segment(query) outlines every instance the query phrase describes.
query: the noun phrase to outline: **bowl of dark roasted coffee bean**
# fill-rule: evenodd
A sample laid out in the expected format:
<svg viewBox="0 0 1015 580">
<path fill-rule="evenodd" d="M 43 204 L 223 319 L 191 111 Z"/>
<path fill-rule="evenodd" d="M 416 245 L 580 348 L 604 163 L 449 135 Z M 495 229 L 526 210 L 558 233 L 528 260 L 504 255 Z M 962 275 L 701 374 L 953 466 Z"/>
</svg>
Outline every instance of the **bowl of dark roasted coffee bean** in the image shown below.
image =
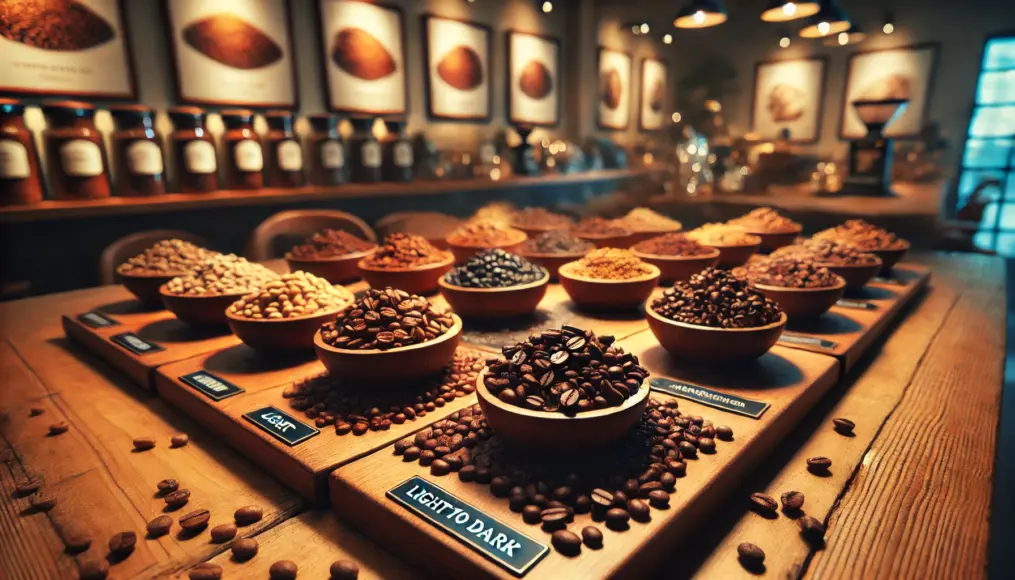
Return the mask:
<svg viewBox="0 0 1015 580">
<path fill-rule="evenodd" d="M 301 244 L 294 247 L 284 256 L 291 271 L 303 271 L 325 279 L 334 284 L 353 281 L 363 277 L 357 263 L 376 248 L 376 244 L 341 230 L 326 229 L 312 235 Z"/>
<path fill-rule="evenodd" d="M 556 213 L 541 207 L 528 207 L 513 213 L 509 222 L 511 227 L 523 231 L 530 237 L 534 237 L 549 231 L 566 230 L 574 227 L 575 223 L 573 219 L 567 215 Z"/>
<path fill-rule="evenodd" d="M 490 249 L 476 254 L 465 263 L 455 268 L 443 276 L 439 282 L 441 292 L 456 314 L 468 319 L 484 319 L 508 318 L 532 313 L 545 295 L 550 276 L 545 269 L 517 255 L 498 249 Z"/>
<path fill-rule="evenodd" d="M 492 429 L 507 441 L 522 448 L 558 453 L 567 453 L 609 444 L 624 436 L 641 419 L 648 401 L 649 387 L 646 379 L 649 373 L 640 365 L 637 357 L 624 351 L 611 336 L 597 336 L 594 332 L 566 325 L 558 329 L 545 330 L 523 342 L 503 348 L 503 358 L 489 363 L 477 380 L 477 393 L 480 405 Z"/>
<path fill-rule="evenodd" d="M 468 223 L 451 233 L 446 240 L 455 257 L 456 263 L 463 264 L 476 253 L 486 249 L 500 249 L 510 252 L 515 252 L 526 240 L 528 236 L 525 232 L 502 224 L 498 222 L 480 220 Z"/>
<path fill-rule="evenodd" d="M 910 248 L 909 242 L 884 229 L 859 219 L 845 221 L 842 225 L 819 232 L 814 235 L 814 239 L 825 239 L 842 242 L 850 245 L 861 251 L 875 254 L 883 261 L 882 272 L 887 272 L 899 261 Z"/>
<path fill-rule="evenodd" d="M 579 260 L 562 265 L 558 272 L 561 285 L 574 303 L 580 307 L 590 310 L 605 310 L 609 311 L 632 310 L 644 303 L 658 283 L 660 272 L 659 268 L 641 260 L 629 250 L 613 248 L 600 248 L 589 252 Z"/>
<path fill-rule="evenodd" d="M 367 282 L 374 288 L 392 287 L 401 289 L 411 294 L 432 294 L 437 291 L 439 279 L 453 267 L 454 255 L 449 251 L 439 249 L 420 236 L 402 233 L 393 233 L 386 238 L 381 246 L 358 262 L 358 266 Z"/>
<path fill-rule="evenodd" d="M 734 270 L 734 274 L 746 278 L 752 286 L 777 303 L 790 320 L 814 318 L 824 314 L 844 295 L 846 286 L 845 280 L 828 269 L 800 255 L 782 255 L 778 256 L 756 257 L 743 267 Z"/>
<path fill-rule="evenodd" d="M 659 268 L 661 281 L 670 283 L 688 279 L 691 275 L 699 272 L 717 263 L 720 253 L 718 249 L 703 245 L 681 233 L 670 233 L 647 239 L 632 246 L 631 250 L 640 259 Z"/>
<path fill-rule="evenodd" d="M 317 355 L 331 375 L 351 386 L 363 388 L 374 386 L 393 386 L 438 373 L 451 359 L 459 343 L 462 326 L 461 319 L 456 315 L 436 308 L 424 297 L 388 287 L 384 289 L 368 289 L 361 298 L 339 312 L 335 321 L 324 324 L 313 338 Z"/>
<path fill-rule="evenodd" d="M 614 221 L 631 231 L 630 241 L 631 245 L 665 234 L 679 232 L 682 228 L 682 223 L 646 207 L 636 207 L 620 218 Z"/>
<path fill-rule="evenodd" d="M 808 259 L 821 266 L 825 267 L 845 280 L 847 292 L 862 289 L 880 270 L 883 264 L 881 259 L 875 254 L 862 251 L 847 243 L 825 239 L 810 238 L 793 245 L 783 247 L 773 252 L 772 256 L 798 255 Z"/>
<path fill-rule="evenodd" d="M 554 230 L 529 239 L 518 249 L 518 254 L 532 262 L 547 269 L 552 279 L 557 279 L 558 270 L 562 265 L 580 258 L 596 247 L 593 243 L 577 237 L 569 230 Z"/>
<path fill-rule="evenodd" d="M 219 254 L 179 239 L 169 239 L 160 241 L 119 265 L 116 270 L 118 280 L 147 307 L 162 307 L 163 303 L 159 288 L 173 278 L 184 275 L 208 258 Z"/>
<path fill-rule="evenodd" d="M 593 243 L 599 248 L 629 248 L 634 242 L 633 232 L 619 220 L 599 217 L 589 217 L 580 221 L 573 231 L 577 237 Z"/>
<path fill-rule="evenodd" d="M 688 237 L 703 245 L 714 247 L 720 251 L 717 267 L 724 268 L 730 268 L 743 265 L 759 250 L 761 243 L 761 237 L 748 233 L 738 226 L 716 223 L 709 223 L 701 226 L 687 233 Z"/>
<path fill-rule="evenodd" d="M 764 252 L 771 252 L 781 247 L 792 244 L 803 229 L 802 225 L 782 215 L 772 208 L 763 207 L 755 209 L 740 217 L 729 220 L 727 224 L 740 227 L 748 233 L 758 236 L 761 240 L 760 250 Z"/>
<path fill-rule="evenodd" d="M 226 312 L 230 305 L 244 296 L 258 290 L 261 285 L 280 276 L 264 266 L 231 254 L 212 257 L 197 266 L 185 276 L 175 277 L 159 288 L 164 305 L 179 319 L 191 324 L 226 325 L 228 320 Z"/>
<path fill-rule="evenodd" d="M 709 268 L 683 282 L 679 282 L 648 304 L 646 311 L 649 327 L 663 348 L 676 358 L 710 362 L 748 360 L 762 356 L 776 344 L 787 322 L 787 317 L 777 303 L 749 285 L 746 280 L 724 270 Z"/>
</svg>

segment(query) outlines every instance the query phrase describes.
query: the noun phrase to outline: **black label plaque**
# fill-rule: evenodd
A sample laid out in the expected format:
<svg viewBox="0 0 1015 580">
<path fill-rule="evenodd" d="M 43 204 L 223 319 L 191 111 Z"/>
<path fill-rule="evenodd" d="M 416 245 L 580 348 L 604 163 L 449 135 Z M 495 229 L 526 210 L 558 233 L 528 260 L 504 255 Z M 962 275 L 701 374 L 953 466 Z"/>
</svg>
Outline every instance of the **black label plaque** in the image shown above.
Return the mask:
<svg viewBox="0 0 1015 580">
<path fill-rule="evenodd" d="M 877 310 L 878 306 L 871 302 L 859 300 L 841 299 L 836 302 L 836 306 L 855 309 L 866 310 Z"/>
<path fill-rule="evenodd" d="M 131 332 L 126 332 L 110 337 L 110 340 L 131 352 L 135 354 L 141 355 L 164 350 L 161 346 L 143 339 Z"/>
<path fill-rule="evenodd" d="M 194 388 L 215 401 L 219 401 L 244 391 L 245 390 L 206 371 L 198 371 L 186 375 L 180 376 L 179 380 Z"/>
<path fill-rule="evenodd" d="M 834 349 L 838 344 L 833 341 L 817 337 L 794 334 L 784 332 L 779 338 L 779 342 L 787 344 L 805 345 L 828 350 Z"/>
<path fill-rule="evenodd" d="M 290 446 L 294 446 L 318 434 L 319 430 L 301 422 L 282 411 L 272 406 L 266 406 L 244 414 L 243 417 L 286 444 Z"/>
<path fill-rule="evenodd" d="M 95 311 L 90 311 L 78 316 L 77 319 L 84 324 L 92 328 L 101 328 L 115 326 L 119 325 L 119 323 L 111 318 Z"/>
<path fill-rule="evenodd" d="M 718 409 L 736 414 L 759 419 L 771 404 L 745 399 L 735 395 L 723 393 L 699 386 L 658 377 L 650 379 L 651 389 L 678 397 L 691 400 Z"/>
<path fill-rule="evenodd" d="M 550 550 L 547 546 L 489 516 L 478 509 L 421 477 L 415 476 L 387 491 L 386 495 L 436 527 L 455 538 L 498 565 L 518 576 L 523 576 Z"/>
</svg>

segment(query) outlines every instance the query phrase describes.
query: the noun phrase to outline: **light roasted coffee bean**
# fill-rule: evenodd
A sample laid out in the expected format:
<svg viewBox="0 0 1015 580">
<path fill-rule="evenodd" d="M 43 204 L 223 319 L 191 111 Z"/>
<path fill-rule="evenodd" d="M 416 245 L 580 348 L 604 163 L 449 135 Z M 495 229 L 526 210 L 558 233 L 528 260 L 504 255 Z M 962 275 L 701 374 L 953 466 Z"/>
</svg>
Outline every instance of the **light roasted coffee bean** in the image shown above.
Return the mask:
<svg viewBox="0 0 1015 580">
<path fill-rule="evenodd" d="M 158 493 L 164 495 L 168 494 L 175 491 L 179 489 L 179 482 L 175 479 L 165 479 L 157 483 Z"/>
<path fill-rule="evenodd" d="M 210 519 L 210 511 L 206 509 L 199 509 L 190 512 L 184 515 L 179 518 L 179 524 L 185 531 L 193 533 L 204 529 L 207 525 Z"/>
<path fill-rule="evenodd" d="M 178 489 L 165 495 L 163 499 L 168 506 L 173 509 L 177 509 L 187 504 L 190 498 L 191 494 L 190 490 L 186 489 Z"/>
<path fill-rule="evenodd" d="M 329 569 L 331 580 L 357 580 L 359 573 L 359 568 L 357 564 L 349 560 L 338 560 L 331 565 Z"/>
<path fill-rule="evenodd" d="M 754 569 L 759 567 L 763 564 L 765 557 L 764 551 L 759 546 L 745 542 L 738 545 L 737 550 L 740 562 L 746 567 L 750 569 Z"/>
<path fill-rule="evenodd" d="M 298 569 L 297 565 L 293 562 L 288 560 L 283 560 L 273 563 L 269 569 L 269 577 L 273 580 L 293 580 L 297 577 Z"/>
<path fill-rule="evenodd" d="M 133 446 L 136 451 L 146 451 L 154 448 L 156 444 L 155 438 L 150 437 L 138 437 L 133 440 Z"/>
<path fill-rule="evenodd" d="M 263 509 L 254 505 L 247 505 L 236 510 L 234 514 L 234 519 L 237 525 L 242 526 L 250 525 L 261 520 L 263 516 Z"/>
<path fill-rule="evenodd" d="M 192 568 L 188 574 L 189 580 L 217 580 L 221 578 L 223 574 L 223 570 L 222 567 L 216 564 L 206 562 Z"/>
<path fill-rule="evenodd" d="M 224 523 L 226 524 L 221 524 L 214 527 L 210 530 L 210 535 L 213 542 L 222 543 L 233 539 L 237 533 L 237 526 L 232 523 Z"/>
<path fill-rule="evenodd" d="M 758 492 L 750 494 L 750 499 L 752 506 L 752 508 L 765 514 L 775 514 L 778 508 L 778 504 L 773 498 L 766 494 Z"/>
<path fill-rule="evenodd" d="M 252 558 L 257 554 L 259 547 L 258 542 L 253 538 L 241 538 L 233 542 L 231 546 L 232 555 L 234 560 L 243 562 Z"/>
<path fill-rule="evenodd" d="M 171 447 L 176 448 L 186 446 L 189 442 L 189 436 L 184 433 L 179 433 L 171 436 L 170 443 L 171 441 Z"/>
<path fill-rule="evenodd" d="M 147 523 L 146 528 L 149 535 L 152 538 L 163 536 L 169 532 L 173 523 L 173 518 L 168 515 L 164 514 L 158 516 Z"/>
<path fill-rule="evenodd" d="M 798 491 L 789 491 L 782 494 L 781 497 L 782 507 L 784 511 L 791 512 L 799 510 L 802 508 L 805 499 L 804 494 Z"/>
<path fill-rule="evenodd" d="M 108 542 L 109 551 L 114 555 L 120 557 L 126 556 L 133 552 L 136 546 L 137 538 L 136 533 L 132 531 L 125 531 L 113 535 Z"/>
</svg>

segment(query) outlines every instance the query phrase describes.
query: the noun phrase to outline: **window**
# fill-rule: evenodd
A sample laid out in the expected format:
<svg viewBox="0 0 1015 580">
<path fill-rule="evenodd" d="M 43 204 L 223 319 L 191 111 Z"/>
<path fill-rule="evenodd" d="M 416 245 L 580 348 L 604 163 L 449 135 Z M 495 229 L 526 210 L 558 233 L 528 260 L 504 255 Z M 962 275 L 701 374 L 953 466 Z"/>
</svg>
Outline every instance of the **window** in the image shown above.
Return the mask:
<svg viewBox="0 0 1015 580">
<path fill-rule="evenodd" d="M 1000 185 L 983 189 L 983 193 L 989 200 L 973 242 L 979 247 L 994 250 L 1003 256 L 1015 257 L 1015 33 L 989 39 L 985 46 L 974 106 L 964 150 L 958 186 L 957 208 L 963 208 L 976 188 L 988 180 L 996 180 Z"/>
</svg>

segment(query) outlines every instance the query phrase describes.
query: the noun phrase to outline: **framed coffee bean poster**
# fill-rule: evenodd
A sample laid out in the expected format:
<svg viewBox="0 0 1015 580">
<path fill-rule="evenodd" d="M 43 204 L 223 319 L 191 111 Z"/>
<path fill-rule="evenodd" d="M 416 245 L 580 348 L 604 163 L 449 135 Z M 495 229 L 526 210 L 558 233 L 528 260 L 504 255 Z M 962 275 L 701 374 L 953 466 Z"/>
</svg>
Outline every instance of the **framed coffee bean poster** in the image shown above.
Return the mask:
<svg viewBox="0 0 1015 580">
<path fill-rule="evenodd" d="M 560 39 L 513 31 L 507 34 L 509 62 L 508 69 L 508 116 L 511 123 L 541 126 L 555 126 L 559 123 L 560 111 Z"/>
<path fill-rule="evenodd" d="M 298 103 L 293 56 L 292 35 L 288 6 L 286 0 L 166 0 L 168 26 L 175 67 L 178 97 L 181 102 L 217 105 L 294 108 Z"/>
<path fill-rule="evenodd" d="M 482 24 L 428 15 L 423 15 L 424 41 L 428 66 L 426 75 L 428 110 L 431 117 L 441 119 L 488 121 L 491 117 L 492 99 L 490 76 L 490 61 L 492 36 L 490 28 Z"/>
<path fill-rule="evenodd" d="M 601 128 L 611 130 L 626 130 L 629 124 L 632 100 L 632 85 L 631 81 L 632 59 L 630 54 L 605 48 L 599 48 L 599 93 L 597 122 Z"/>
<path fill-rule="evenodd" d="M 121 2 L 117 0 L 0 0 L 0 85 L 0 92 L 14 94 L 60 95 L 105 98 L 134 98 L 136 91 Z"/>
<path fill-rule="evenodd" d="M 666 117 L 665 108 L 667 104 L 667 88 L 668 84 L 667 66 L 665 62 L 655 58 L 644 58 L 642 62 L 640 83 L 641 87 L 639 101 L 639 126 L 642 131 L 654 131 L 663 128 Z"/>
<path fill-rule="evenodd" d="M 826 59 L 822 57 L 761 62 L 756 64 L 751 122 L 752 130 L 766 140 L 776 140 L 781 138 L 784 131 L 788 131 L 790 141 L 796 143 L 816 143 L 820 136 L 820 127 L 823 111 Z"/>
<path fill-rule="evenodd" d="M 329 107 L 334 111 L 375 115 L 400 115 L 406 113 L 408 98 L 407 94 L 404 21 L 401 10 L 396 7 L 353 0 L 320 0 L 321 39 Z"/>
</svg>

